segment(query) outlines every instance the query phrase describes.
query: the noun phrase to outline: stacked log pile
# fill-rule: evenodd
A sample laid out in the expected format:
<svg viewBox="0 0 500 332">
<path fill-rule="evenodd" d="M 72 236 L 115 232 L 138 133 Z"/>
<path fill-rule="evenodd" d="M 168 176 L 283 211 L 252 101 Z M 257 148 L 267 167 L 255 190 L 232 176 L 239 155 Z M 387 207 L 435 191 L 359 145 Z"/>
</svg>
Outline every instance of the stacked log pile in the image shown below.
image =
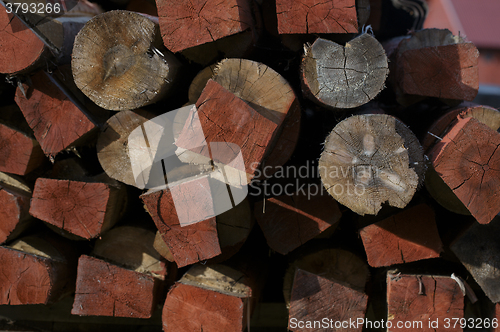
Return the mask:
<svg viewBox="0 0 500 332">
<path fill-rule="evenodd" d="M 0 321 L 6 316 L 14 327 L 31 331 L 123 330 L 124 323 L 148 331 L 275 331 L 372 330 L 445 331 L 467 328 L 498 328 L 500 293 L 498 234 L 500 225 L 500 112 L 492 107 L 471 103 L 478 92 L 478 51 L 472 43 L 443 29 L 420 30 L 423 17 L 412 17 L 407 27 L 383 20 L 401 10 L 376 0 L 301 0 L 147 1 L 107 0 L 95 2 L 58 2 L 64 12 L 37 16 L 4 0 L 0 12 Z"/>
</svg>

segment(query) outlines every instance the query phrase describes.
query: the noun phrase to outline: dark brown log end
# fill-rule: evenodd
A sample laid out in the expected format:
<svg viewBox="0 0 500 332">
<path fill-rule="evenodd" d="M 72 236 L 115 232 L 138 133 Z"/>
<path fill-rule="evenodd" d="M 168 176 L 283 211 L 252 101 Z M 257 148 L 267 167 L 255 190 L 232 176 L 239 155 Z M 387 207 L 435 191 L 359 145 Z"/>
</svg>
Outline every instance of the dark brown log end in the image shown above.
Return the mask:
<svg viewBox="0 0 500 332">
<path fill-rule="evenodd" d="M 156 1 L 157 6 L 161 33 L 165 46 L 171 51 L 175 53 L 191 47 L 215 41 L 222 38 L 244 31 L 251 26 L 250 2 L 246 0 L 224 0 L 220 1 L 208 0 L 185 1 L 167 0 Z"/>
<path fill-rule="evenodd" d="M 71 313 L 75 315 L 86 316 L 102 316 L 140 318 L 150 318 L 157 302 L 156 293 L 160 280 L 148 275 L 119 267 L 99 259 L 84 255 L 79 258 L 75 298 Z"/>
<path fill-rule="evenodd" d="M 0 182 L 0 220 L 2 221 L 0 224 L 0 243 L 3 243 L 9 239 L 11 239 L 20 233 L 28 225 L 30 218 L 29 212 L 31 193 L 29 192 L 17 190 L 13 190 L 7 187 L 4 187 L 2 182 Z"/>
<path fill-rule="evenodd" d="M 383 47 L 375 38 L 368 33 L 364 33 L 350 41 L 344 46 L 325 39 L 319 38 L 310 46 L 306 47 L 302 62 L 302 72 L 301 76 L 303 91 L 308 98 L 325 107 L 333 109 L 346 108 L 353 108 L 367 103 L 378 95 L 382 90 L 388 74 L 388 60 Z"/>
<path fill-rule="evenodd" d="M 299 1 L 289 0 L 276 0 L 276 8 L 278 23 L 278 32 L 281 34 L 297 34 L 320 33 L 358 33 L 358 23 L 356 7 L 356 0 L 336 0 L 332 1 L 304 0 Z"/>
<path fill-rule="evenodd" d="M 44 72 L 40 71 L 30 77 L 32 85 L 23 84 L 23 88 L 24 92 L 18 87 L 16 91 L 16 101 L 33 132 L 42 149 L 46 155 L 55 155 L 65 149 L 75 144 L 75 142 L 91 131 L 96 128 L 95 124 L 85 116 L 79 108 L 69 100 L 67 96 L 50 80 Z"/>
<path fill-rule="evenodd" d="M 434 211 L 428 205 L 422 204 L 411 208 L 396 215 L 366 227 L 360 230 L 360 234 L 367 254 L 369 265 L 373 267 L 380 267 L 406 263 L 426 259 L 438 257 L 442 251 L 442 244 L 440 239 L 435 221 Z"/>
<path fill-rule="evenodd" d="M 489 223 L 500 211 L 500 195 L 497 189 L 500 184 L 500 151 L 498 147 L 500 143 L 500 134 L 473 118 L 457 119 L 453 126 L 438 144 L 429 152 L 429 157 L 436 171 L 448 186 L 452 189 L 454 193 L 467 208 L 478 222 L 484 224 Z"/>
<path fill-rule="evenodd" d="M 394 274 L 387 274 L 387 291 L 388 319 L 393 325 L 391 331 L 462 331 L 459 324 L 456 325 L 450 324 L 449 328 L 445 328 L 444 322 L 447 317 L 451 322 L 455 319 L 459 319 L 464 317 L 464 296 L 457 282 L 449 277 L 425 275 L 420 276 L 416 275 Z M 398 322 L 402 327 L 397 328 Z M 438 319 L 438 325 L 434 324 Z M 405 327 L 405 324 L 413 324 Z M 430 325 L 433 321 L 434 325 Z"/>
<path fill-rule="evenodd" d="M 300 194 L 295 194 L 292 196 L 283 196 L 267 199 L 265 203 L 265 211 L 263 202 L 258 202 L 255 206 L 255 216 L 266 238 L 268 245 L 274 250 L 284 255 L 295 249 L 337 223 L 340 219 L 341 213 L 337 203 L 331 197 L 318 195 L 310 197 Z"/>
<path fill-rule="evenodd" d="M 36 182 L 30 209 L 30 214 L 34 216 L 66 231 L 86 239 L 94 238 L 100 235 L 104 231 L 110 228 L 118 216 L 119 209 L 112 205 L 121 203 L 118 197 L 121 193 L 117 188 L 105 183 L 94 183 L 78 181 L 49 179 L 45 178 L 39 178 Z"/>
<path fill-rule="evenodd" d="M 409 203 L 419 185 L 423 182 L 425 170 L 424 156 L 420 144 L 414 134 L 401 122 L 392 116 L 381 114 L 351 116 L 338 124 L 327 138 L 319 163 L 319 171 L 323 184 L 333 198 L 353 211 L 361 215 L 368 214 L 377 214 L 385 202 L 394 207 L 403 208 Z"/>
<path fill-rule="evenodd" d="M 288 328 L 292 331 L 320 331 L 331 330 L 362 331 L 364 325 L 358 323 L 358 320 L 364 320 L 368 300 L 368 296 L 365 294 L 318 275 L 297 268 L 293 284 L 289 312 L 289 323 Z M 347 328 L 343 329 L 334 323 L 337 323 L 350 320 L 356 322 L 353 329 L 352 324 Z"/>
</svg>

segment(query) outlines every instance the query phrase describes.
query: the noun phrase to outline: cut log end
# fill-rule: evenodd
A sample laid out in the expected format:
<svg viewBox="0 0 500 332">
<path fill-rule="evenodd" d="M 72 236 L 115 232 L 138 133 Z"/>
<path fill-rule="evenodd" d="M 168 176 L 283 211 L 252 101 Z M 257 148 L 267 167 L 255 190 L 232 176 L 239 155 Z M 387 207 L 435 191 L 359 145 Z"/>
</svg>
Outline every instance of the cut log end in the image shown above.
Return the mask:
<svg viewBox="0 0 500 332">
<path fill-rule="evenodd" d="M 420 145 L 416 137 L 405 125 L 395 118 L 387 115 L 376 114 L 370 115 L 353 116 L 343 121 L 336 126 L 325 142 L 325 146 L 319 162 L 319 170 L 322 181 L 328 192 L 339 202 L 360 215 L 369 214 L 377 214 L 383 203 L 387 202 L 392 206 L 403 208 L 408 204 L 419 186 L 423 181 L 425 171 L 424 156 Z"/>
<path fill-rule="evenodd" d="M 302 73 L 301 77 L 303 88 L 307 97 L 323 106 L 334 109 L 345 108 L 352 108 L 363 105 L 373 99 L 382 91 L 388 72 L 388 60 L 382 45 L 371 35 L 365 33 L 350 41 L 343 46 L 328 40 L 318 38 L 311 46 L 306 48 L 302 63 Z"/>
<path fill-rule="evenodd" d="M 165 49 L 161 47 L 158 41 L 158 27 L 153 21 L 138 13 L 123 11 L 110 11 L 97 16 L 88 22 L 76 37 L 72 57 L 72 67 L 75 83 L 91 100 L 101 107 L 111 110 L 126 110 L 135 109 L 155 102 L 163 98 L 172 85 L 172 81 L 176 75 L 178 62 L 174 56 Z"/>
</svg>

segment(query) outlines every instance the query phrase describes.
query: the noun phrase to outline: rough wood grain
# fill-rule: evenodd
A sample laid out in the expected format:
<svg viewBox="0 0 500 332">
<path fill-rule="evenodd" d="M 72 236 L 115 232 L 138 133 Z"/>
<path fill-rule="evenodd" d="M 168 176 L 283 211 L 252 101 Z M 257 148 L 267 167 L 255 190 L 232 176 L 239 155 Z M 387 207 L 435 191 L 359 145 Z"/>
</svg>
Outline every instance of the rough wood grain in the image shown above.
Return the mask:
<svg viewBox="0 0 500 332">
<path fill-rule="evenodd" d="M 30 77 L 30 83 L 23 83 L 22 88 L 18 87 L 16 91 L 16 102 L 24 115 L 42 149 L 46 155 L 54 156 L 65 149 L 83 142 L 96 130 L 97 126 L 50 80 L 46 73 L 42 71 L 38 71 L 34 75 Z"/>
<path fill-rule="evenodd" d="M 75 297 L 71 313 L 75 315 L 88 316 L 104 316 L 138 318 L 150 318 L 157 301 L 156 293 L 160 284 L 160 280 L 148 275 L 123 268 L 96 258 L 91 257 L 86 255 L 82 255 L 79 260 Z"/>
<path fill-rule="evenodd" d="M 255 291 L 251 286 L 251 280 L 241 272 L 223 265 L 212 265 L 208 266 L 194 265 L 170 290 L 167 296 L 163 310 L 163 326 L 164 330 L 186 331 L 191 330 L 222 331 L 244 331 L 250 318 L 251 306 L 251 299 L 256 296 Z"/>
<path fill-rule="evenodd" d="M 278 23 L 278 32 L 281 34 L 298 34 L 331 33 L 358 33 L 358 21 L 355 0 L 336 0 L 332 1 L 306 0 L 297 1 L 289 0 L 276 0 L 276 8 Z"/>
<path fill-rule="evenodd" d="M 500 134 L 473 118 L 458 119 L 439 143 L 430 151 L 429 157 L 437 173 L 452 190 L 479 223 L 485 224 L 490 222 L 500 211 L 500 196 L 496 190 L 499 184 L 500 168 L 500 152 L 496 151 L 500 143 Z"/>
<path fill-rule="evenodd" d="M 47 304 L 55 302 L 74 290 L 76 266 L 76 256 L 71 246 L 61 238 L 57 238 L 52 234 L 45 234 L 40 236 L 30 236 L 19 239 L 6 246 L 0 246 L 0 304 L 20 305 L 27 304 Z"/>
<path fill-rule="evenodd" d="M 497 216 L 494 220 L 487 225 L 482 225 L 475 223 L 464 233 L 457 238 L 451 245 L 450 248 L 468 270 L 484 292 L 492 302 L 500 302 L 500 289 L 498 286 L 498 277 L 500 273 L 499 267 L 500 247 L 497 237 L 497 235 L 500 230 L 500 221 Z"/>
<path fill-rule="evenodd" d="M 221 1 L 207 0 L 184 1 L 166 0 L 156 1 L 158 11 L 160 28 L 165 46 L 174 53 L 199 45 L 215 41 L 221 38 L 241 32 L 249 28 L 251 24 L 250 2 L 246 0 L 225 0 Z"/>
<path fill-rule="evenodd" d="M 459 324 L 445 328 L 444 319 L 449 318 L 451 323 L 455 317 L 459 319 L 464 317 L 464 296 L 457 282 L 450 277 L 426 275 L 417 275 L 395 274 L 388 273 L 387 278 L 387 297 L 388 313 L 387 320 L 393 324 L 391 331 L 462 331 Z M 429 325 L 429 320 L 434 323 L 437 318 L 440 323 L 437 325 Z M 398 322 L 402 322 L 402 327 L 397 326 Z M 411 324 L 405 327 L 404 323 L 409 324 Z"/>
<path fill-rule="evenodd" d="M 72 67 L 75 83 L 82 91 L 86 95 L 99 106 L 111 110 L 131 110 L 156 102 L 165 96 L 173 84 L 177 72 L 178 60 L 162 46 L 157 24 L 151 19 L 138 13 L 123 11 L 110 11 L 97 16 L 90 20 L 82 29 L 76 37 L 72 57 Z"/>
<path fill-rule="evenodd" d="M 176 152 L 181 161 L 199 164 L 208 164 L 212 162 L 216 165 L 234 165 L 237 179 L 229 182 L 247 184 L 245 177 L 249 180 L 253 177 L 258 166 L 262 161 L 277 127 L 275 123 L 257 112 L 242 100 L 213 80 L 209 80 L 196 105 L 196 110 L 192 110 L 190 115 L 175 143 L 179 147 Z M 244 165 L 236 165 L 237 161 L 238 151 L 234 151 L 230 145 L 222 146 L 224 141 L 239 146 Z"/>
<path fill-rule="evenodd" d="M 325 107 L 333 109 L 344 108 L 353 108 L 364 104 L 376 97 L 383 88 L 388 72 L 388 60 L 382 45 L 370 34 L 364 33 L 348 42 L 344 46 L 325 39 L 319 38 L 310 46 L 306 47 L 302 62 L 301 74 L 302 88 L 308 98 Z"/>
<path fill-rule="evenodd" d="M 0 244 L 15 238 L 30 226 L 32 219 L 29 213 L 31 195 L 32 191 L 25 182 L 6 173 L 0 173 L 0 220 L 2 221 L 0 224 Z"/>
<path fill-rule="evenodd" d="M 45 221 L 70 233 L 86 239 L 91 239 L 100 236 L 100 234 L 113 226 L 120 216 L 120 212 L 123 208 L 125 192 L 124 188 L 117 183 L 113 184 L 81 181 L 38 178 L 36 182 L 30 209 L 30 214 L 37 218 Z"/>
<path fill-rule="evenodd" d="M 392 266 L 390 265 L 407 263 L 420 260 L 438 257 L 443 250 L 443 245 L 439 237 L 434 212 L 432 208 L 424 204 L 420 204 L 390 217 L 361 229 L 360 233 L 367 255 L 369 265 L 373 267 Z"/>
<path fill-rule="evenodd" d="M 296 193 L 292 195 L 285 195 L 271 198 L 266 200 L 265 205 L 265 211 L 263 202 L 256 202 L 254 210 L 254 215 L 262 230 L 270 248 L 284 255 L 300 246 L 323 232 L 330 227 L 335 227 L 341 217 L 341 213 L 337 203 L 330 196 L 318 195 L 310 197 L 300 193 Z"/>
<path fill-rule="evenodd" d="M 377 214 L 385 202 L 392 206 L 403 208 L 409 203 L 417 188 L 423 181 L 425 170 L 424 158 L 420 144 L 414 134 L 401 122 L 392 116 L 380 114 L 352 116 L 336 125 L 334 129 L 327 138 L 319 163 L 319 171 L 323 184 L 332 197 L 358 214 Z"/>
<path fill-rule="evenodd" d="M 288 328 L 292 331 L 323 331 L 327 330 L 344 331 L 362 331 L 363 324 L 348 325 L 348 328 L 343 327 L 335 324 L 352 321 L 364 320 L 368 300 L 368 296 L 362 292 L 350 288 L 336 282 L 315 274 L 297 268 L 294 280 L 290 303 Z M 327 321 L 323 320 L 326 316 Z M 320 322 L 316 325 L 315 321 Z"/>
</svg>

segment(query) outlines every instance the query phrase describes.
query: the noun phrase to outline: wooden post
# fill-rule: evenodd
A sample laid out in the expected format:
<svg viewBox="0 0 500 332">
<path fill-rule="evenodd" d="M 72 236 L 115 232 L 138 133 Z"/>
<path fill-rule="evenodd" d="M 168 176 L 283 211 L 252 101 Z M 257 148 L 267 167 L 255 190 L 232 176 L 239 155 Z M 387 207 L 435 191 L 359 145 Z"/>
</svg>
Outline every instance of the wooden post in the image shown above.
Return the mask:
<svg viewBox="0 0 500 332">
<path fill-rule="evenodd" d="M 3 158 L 0 158 L 0 171 L 20 175 L 25 175 L 42 165 L 45 160 L 42 149 L 39 144 L 34 138 L 29 127 L 16 106 L 15 105 L 1 108 L 0 111 L 1 116 L 0 123 L 0 154 Z"/>
<path fill-rule="evenodd" d="M 337 0 L 325 2 L 314 0 L 304 0 L 300 1 L 286 0 L 276 0 L 276 8 L 278 24 L 278 32 L 281 34 L 305 34 L 328 33 L 358 33 L 358 21 L 356 9 L 356 0 Z"/>
<path fill-rule="evenodd" d="M 97 241 L 92 253 L 93 257 L 82 255 L 79 260 L 75 299 L 73 305 L 72 314 L 87 316 L 104 316 L 150 318 L 162 293 L 164 280 L 174 281 L 177 268 L 164 262 L 159 254 L 154 250 L 153 245 L 155 236 L 154 232 L 137 227 L 129 226 L 121 226 L 108 231 Z"/>
<path fill-rule="evenodd" d="M 387 302 L 388 308 L 387 317 L 387 324 L 392 324 L 390 331 L 463 331 L 459 324 L 453 324 L 454 319 L 460 319 L 464 317 L 464 295 L 458 283 L 452 278 L 443 276 L 423 275 L 412 275 L 397 273 L 387 273 Z M 445 325 L 445 319 L 450 321 L 450 325 Z"/>
<path fill-rule="evenodd" d="M 498 276 L 500 272 L 499 267 L 500 247 L 497 239 L 497 235 L 500 230 L 500 221 L 497 216 L 493 221 L 486 225 L 482 225 L 475 223 L 472 225 L 452 243 L 450 247 L 453 252 L 467 269 L 484 292 L 493 303 L 500 302 L 500 289 L 498 286 Z"/>
<path fill-rule="evenodd" d="M 95 182 L 38 178 L 36 182 L 30 209 L 30 214 L 70 233 L 85 239 L 91 239 L 99 236 L 114 225 L 119 218 L 125 202 L 125 188 L 117 182 Z"/>
<path fill-rule="evenodd" d="M 138 13 L 123 11 L 112 11 L 96 16 L 85 25 L 76 37 L 72 57 L 72 69 L 75 82 L 79 89 L 100 107 L 111 110 L 129 110 L 138 108 L 158 101 L 164 97 L 173 85 L 178 69 L 178 60 L 162 46 L 157 23 L 153 17 L 147 17 Z"/>
<path fill-rule="evenodd" d="M 29 83 L 23 83 L 22 87 L 17 87 L 15 100 L 33 131 L 36 138 L 45 154 L 50 156 L 54 156 L 65 149 L 85 143 L 90 137 L 92 133 L 96 134 L 97 123 L 95 123 L 85 114 L 52 82 L 47 73 L 39 71 L 30 77 Z M 69 75 L 65 83 L 69 85 L 68 81 L 73 79 Z"/>
<path fill-rule="evenodd" d="M 192 47 L 214 41 L 243 31 L 249 28 L 252 24 L 250 1 L 225 0 L 221 2 L 211 0 L 190 2 L 188 1 L 160 0 L 156 2 L 158 11 L 160 28 L 161 33 L 165 46 L 171 51 L 175 53 Z"/>
<path fill-rule="evenodd" d="M 74 291 L 76 264 L 76 255 L 71 245 L 60 238 L 56 238 L 52 232 L 40 235 L 24 237 L 13 242 L 7 246 L 0 246 L 0 304 L 20 305 L 27 304 L 48 304 L 54 302 Z"/>
<path fill-rule="evenodd" d="M 440 142 L 433 147 L 429 154 L 429 158 L 438 174 L 451 189 L 479 223 L 485 224 L 490 222 L 500 211 L 500 196 L 495 188 L 500 185 L 499 172 L 500 152 L 497 152 L 497 147 L 500 143 L 500 134 L 473 118 L 457 119 L 457 120 Z"/>
<path fill-rule="evenodd" d="M 339 202 L 360 215 L 369 214 L 377 214 L 383 203 L 387 202 L 392 206 L 403 208 L 409 203 L 417 188 L 423 181 L 425 169 L 424 158 L 420 144 L 414 134 L 401 122 L 392 116 L 380 114 L 353 116 L 337 124 L 326 140 L 323 152 L 319 162 L 319 170 L 322 181 L 328 192 Z"/>
<path fill-rule="evenodd" d="M 26 183 L 22 180 L 5 173 L 0 173 L 0 220 L 3 220 L 0 224 L 0 244 L 12 240 L 21 234 L 26 229 L 30 226 L 32 219 L 29 213 L 31 194 L 31 190 Z"/>
<path fill-rule="evenodd" d="M 368 296 L 362 292 L 355 290 L 333 280 L 297 268 L 295 275 L 290 304 L 289 313 L 289 322 L 288 329 L 292 331 L 302 331 L 306 330 L 315 331 L 335 330 L 362 331 L 368 299 Z M 345 322 L 356 322 L 345 326 Z"/>
<path fill-rule="evenodd" d="M 364 292 L 366 283 L 368 280 L 370 273 L 368 269 L 368 265 L 360 258 L 354 254 L 348 251 L 340 249 L 322 249 L 305 255 L 293 261 L 288 268 L 285 274 L 283 286 L 283 293 L 287 307 L 290 307 L 291 296 L 297 286 L 295 284 L 294 278 L 298 269 L 308 272 L 314 275 L 334 281 L 359 292 Z"/>
<path fill-rule="evenodd" d="M 448 29 L 425 29 L 412 33 L 409 38 L 402 39 L 392 58 L 391 71 L 393 77 L 390 78 L 394 85 L 400 102 L 407 104 L 404 99 L 406 95 L 441 98 L 446 99 L 466 100 L 470 101 L 474 99 L 478 91 L 478 62 L 479 52 L 473 43 L 464 41 L 460 36 L 454 36 Z"/>
<path fill-rule="evenodd" d="M 323 195 L 308 196 L 298 193 L 291 195 L 287 195 L 266 199 L 265 206 L 263 202 L 257 202 L 255 205 L 254 214 L 262 230 L 270 248 L 284 255 L 300 246 L 323 232 L 330 227 L 335 227 L 341 217 L 341 213 L 337 203 L 331 197 Z"/>
<path fill-rule="evenodd" d="M 150 318 L 157 300 L 151 295 L 157 293 L 160 282 L 160 280 L 148 275 L 130 270 L 87 255 L 82 255 L 79 260 L 75 299 L 71 313 L 75 315 L 86 316 L 104 316 L 121 317 Z"/>
<path fill-rule="evenodd" d="M 391 265 L 407 263 L 420 260 L 439 257 L 439 255 L 443 250 L 443 245 L 440 240 L 436 224 L 434 211 L 428 205 L 420 204 L 399 213 L 395 215 L 361 229 L 360 233 L 367 255 L 369 265 L 373 267 L 391 266 Z"/>
<path fill-rule="evenodd" d="M 230 164 L 238 156 L 214 150 L 214 142 L 229 142 L 240 147 L 244 165 L 240 168 L 236 165 L 232 166 L 241 180 L 230 181 L 229 183 L 237 183 L 246 184 L 254 176 L 258 166 L 262 161 L 275 133 L 277 124 L 256 111 L 239 98 L 214 81 L 210 79 L 196 105 L 197 116 L 194 118 L 194 110 L 191 111 L 190 121 L 186 122 L 175 143 L 178 148 L 176 153 L 181 161 L 198 164 L 210 164 L 210 159 L 217 165 Z M 198 130 L 193 134 L 193 126 Z M 213 152 L 208 149 L 213 148 Z"/>
<path fill-rule="evenodd" d="M 266 154 L 262 167 L 267 167 L 267 174 L 271 174 L 270 168 L 281 166 L 290 158 L 293 153 L 299 137 L 301 112 L 299 103 L 291 86 L 282 76 L 271 68 L 261 63 L 244 59 L 225 59 L 214 65 L 207 67 L 196 76 L 189 89 L 189 99 L 191 103 L 196 103 L 209 79 L 212 79 L 244 101 L 262 115 L 275 123 L 279 127 L 273 137 L 270 148 Z M 240 77 L 245 77 L 243 83 Z"/>
<path fill-rule="evenodd" d="M 170 290 L 167 296 L 163 310 L 163 330 L 187 331 L 191 330 L 222 331 L 244 331 L 250 319 L 250 315 L 253 309 L 252 300 L 258 297 L 258 289 L 254 286 L 253 281 L 248 275 L 227 266 L 214 264 L 216 265 L 194 265 Z"/>
<path fill-rule="evenodd" d="M 307 97 L 322 106 L 330 109 L 353 108 L 367 103 L 380 93 L 383 88 L 388 72 L 388 61 L 382 45 L 370 34 L 365 33 L 349 41 L 345 46 L 319 37 L 311 46 L 306 47 L 302 62 L 301 75 L 302 87 Z"/>
</svg>

